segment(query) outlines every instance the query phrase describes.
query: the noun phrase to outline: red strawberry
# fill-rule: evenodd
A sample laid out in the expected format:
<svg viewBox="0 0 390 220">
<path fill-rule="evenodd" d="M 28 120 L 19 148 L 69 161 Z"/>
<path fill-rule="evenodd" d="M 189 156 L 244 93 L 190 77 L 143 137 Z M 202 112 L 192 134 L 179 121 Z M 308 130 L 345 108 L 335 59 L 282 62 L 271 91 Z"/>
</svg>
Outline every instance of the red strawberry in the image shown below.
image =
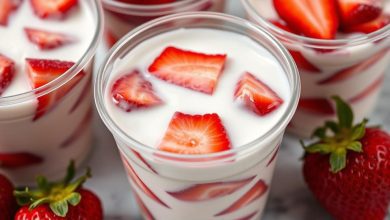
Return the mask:
<svg viewBox="0 0 390 220">
<path fill-rule="evenodd" d="M 262 197 L 267 191 L 268 187 L 264 182 L 263 180 L 259 180 L 253 187 L 238 200 L 226 209 L 216 215 L 217 216 L 225 215 L 236 211 L 250 204 L 256 200 Z"/>
<path fill-rule="evenodd" d="M 277 109 L 283 102 L 283 100 L 269 87 L 250 73 L 246 71 L 240 79 L 236 86 L 234 95 L 235 99 L 242 99 L 247 107 L 255 113 L 261 116 L 263 116 Z"/>
<path fill-rule="evenodd" d="M 289 50 L 290 53 L 294 60 L 296 64 L 299 69 L 299 70 L 303 70 L 308 72 L 309 73 L 319 73 L 322 71 L 320 70 L 306 59 L 300 52 L 296 51 Z"/>
<path fill-rule="evenodd" d="M 298 107 L 301 110 L 303 110 L 311 113 L 325 115 L 331 115 L 335 114 L 334 108 L 328 99 L 320 98 L 301 98 L 299 102 Z"/>
<path fill-rule="evenodd" d="M 169 208 L 163 201 L 158 198 L 140 178 L 135 171 L 128 161 L 124 158 L 122 158 L 122 160 L 123 162 L 128 175 L 130 178 L 135 187 L 139 188 L 143 193 L 144 191 L 145 195 L 152 199 L 156 202 L 164 206 Z"/>
<path fill-rule="evenodd" d="M 64 45 L 67 44 L 74 42 L 74 38 L 64 34 L 46 31 L 32 28 L 24 28 L 24 30 L 29 40 L 34 44 L 38 46 L 41 50 L 45 50 L 54 49 Z"/>
<path fill-rule="evenodd" d="M 13 185 L 6 177 L 1 174 L 0 175 L 0 218 L 6 220 L 13 219 L 14 214 L 17 210 L 17 206 L 16 201 L 13 195 L 14 186 Z"/>
<path fill-rule="evenodd" d="M 74 142 L 78 141 L 80 137 L 82 137 L 83 134 L 88 131 L 89 126 L 90 127 L 93 115 L 93 110 L 91 107 L 86 113 L 84 117 L 80 122 L 78 127 L 72 132 L 72 134 L 61 143 L 60 147 L 63 148 L 69 147 L 70 145 L 74 144 Z"/>
<path fill-rule="evenodd" d="M 150 211 L 146 206 L 142 200 L 133 188 L 133 191 L 136 201 L 145 220 L 155 220 L 154 216 L 153 215 Z"/>
<path fill-rule="evenodd" d="M 381 14 L 382 10 L 382 3 L 381 5 L 382 0 L 337 0 L 339 14 L 340 16 L 340 21 L 343 27 L 347 27 L 351 25 L 361 24 L 372 20 L 376 18 Z"/>
<path fill-rule="evenodd" d="M 11 59 L 0 54 L 0 96 L 10 84 L 14 76 L 15 72 L 15 67 L 14 69 L 15 64 L 14 63 Z"/>
<path fill-rule="evenodd" d="M 361 92 L 349 100 L 350 103 L 355 103 L 360 101 L 364 99 L 368 96 L 372 94 L 374 92 L 378 90 L 382 84 L 384 80 L 384 74 L 376 80 L 370 85 Z"/>
<path fill-rule="evenodd" d="M 115 104 L 124 110 L 128 112 L 138 108 L 155 106 L 161 104 L 162 104 L 162 100 L 156 95 L 154 91 L 151 83 L 144 78 L 138 70 L 134 70 L 129 74 L 125 75 L 118 79 L 114 84 L 112 88 L 112 96 Z"/>
<path fill-rule="evenodd" d="M 353 114 L 351 108 L 343 101 L 338 97 L 334 97 L 337 104 L 337 109 L 339 122 L 327 122 L 324 127 L 318 128 L 312 135 L 319 139 L 314 143 L 305 147 L 306 154 L 304 158 L 303 172 L 307 185 L 317 199 L 334 218 L 340 220 L 384 220 L 390 203 L 390 135 L 379 128 L 366 128 L 366 120 L 356 125 L 353 125 Z"/>
<path fill-rule="evenodd" d="M 202 184 L 198 184 L 183 190 L 176 192 L 169 192 L 167 193 L 179 200 L 183 201 L 187 201 L 196 202 L 219 198 L 229 195 L 235 192 L 243 187 L 252 181 L 255 177 L 253 177 L 242 180 L 227 182 L 218 182 Z"/>
<path fill-rule="evenodd" d="M 36 155 L 29 153 L 25 153 L 21 152 L 19 153 L 0 153 L 0 168 L 11 169 L 25 168 L 26 167 L 40 164 L 43 162 L 43 158 L 37 155 Z"/>
<path fill-rule="evenodd" d="M 315 1 L 309 0 L 273 0 L 274 6 L 276 10 L 279 15 L 288 25 L 292 29 L 297 33 L 301 33 L 306 36 L 309 37 L 321 39 L 333 39 L 339 26 L 338 19 L 336 12 L 336 6 L 334 0 L 319 0 Z"/>
<path fill-rule="evenodd" d="M 355 25 L 349 26 L 343 28 L 343 31 L 348 33 L 359 32 L 368 34 L 370 33 L 378 30 L 381 29 L 387 25 L 390 24 L 390 15 L 388 14 L 384 14 L 382 15 L 381 15 L 377 18 L 373 20 L 363 23 Z"/>
<path fill-rule="evenodd" d="M 33 89 L 38 88 L 50 82 L 60 76 L 73 66 L 74 64 L 73 62 L 69 62 L 56 60 L 33 59 L 27 58 L 27 70 Z M 86 74 L 83 72 L 81 72 L 72 79 L 64 85 L 58 89 L 54 91 L 43 96 L 38 97 L 38 105 L 34 120 L 41 118 L 44 114 L 52 109 L 60 99 L 64 97 L 82 78 Z"/>
<path fill-rule="evenodd" d="M 327 84 L 338 83 L 349 79 L 364 72 L 366 70 L 374 65 L 377 61 L 381 59 L 386 55 L 389 50 L 387 48 L 383 50 L 360 62 L 352 66 L 337 72 L 330 77 L 325 79 L 318 82 L 319 85 L 323 85 Z"/>
<path fill-rule="evenodd" d="M 195 52 L 183 50 L 173 47 L 167 47 L 155 60 L 149 67 L 149 72 L 153 75 L 168 82 L 194 90 L 208 94 L 212 94 L 219 78 L 223 70 L 227 55 L 211 55 Z"/>
<path fill-rule="evenodd" d="M 193 115 L 184 114 L 177 111 L 173 116 L 163 139 L 158 148 L 164 151 L 181 154 L 205 154 L 223 151 L 230 149 L 230 142 L 221 120 L 217 114 Z"/>
<path fill-rule="evenodd" d="M 14 10 L 20 5 L 21 1 L 19 0 L 0 0 L 0 26 L 7 26 L 8 22 L 8 19 L 13 10 Z"/>
<path fill-rule="evenodd" d="M 39 176 L 37 179 L 38 186 L 36 190 L 30 190 L 27 188 L 22 191 L 15 191 L 14 193 L 19 203 L 22 207 L 18 210 L 15 216 L 14 220 L 35 220 L 39 219 L 52 220 L 80 219 L 97 220 L 103 220 L 103 212 L 101 203 L 98 197 L 94 193 L 89 190 L 82 188 L 82 184 L 90 177 L 89 169 L 86 175 L 81 177 L 73 182 L 71 182 L 75 174 L 74 163 L 72 162 L 68 169 L 68 172 L 66 176 L 62 181 L 50 183 L 45 177 Z"/>
<path fill-rule="evenodd" d="M 32 6 L 36 15 L 44 19 L 47 18 L 63 18 L 67 12 L 78 4 L 78 0 L 49 0 L 51 1 L 45 0 L 30 0 Z"/>
<path fill-rule="evenodd" d="M 145 0 L 147 1 L 143 0 L 120 0 L 118 1 L 131 4 L 148 5 L 165 4 L 174 2 L 177 0 Z"/>
</svg>

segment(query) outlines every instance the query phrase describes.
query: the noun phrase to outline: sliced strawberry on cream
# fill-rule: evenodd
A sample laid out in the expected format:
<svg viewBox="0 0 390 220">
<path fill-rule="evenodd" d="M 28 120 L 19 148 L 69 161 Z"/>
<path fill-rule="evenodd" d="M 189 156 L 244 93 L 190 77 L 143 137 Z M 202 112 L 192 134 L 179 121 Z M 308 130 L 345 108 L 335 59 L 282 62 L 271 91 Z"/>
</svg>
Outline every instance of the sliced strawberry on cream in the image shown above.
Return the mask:
<svg viewBox="0 0 390 220">
<path fill-rule="evenodd" d="M 353 25 L 347 26 L 343 28 L 343 31 L 349 33 L 353 33 L 358 32 L 368 34 L 372 32 L 374 32 L 390 24 L 390 15 L 388 14 L 384 14 L 382 15 L 381 15 L 375 19 L 364 23 Z"/>
<path fill-rule="evenodd" d="M 274 6 L 276 10 L 279 15 L 288 25 L 295 32 L 300 33 L 308 37 L 322 39 L 334 39 L 339 25 L 338 18 L 336 11 L 336 5 L 334 0 L 315 0 L 317 1 L 309 0 L 273 0 Z"/>
<path fill-rule="evenodd" d="M 54 80 L 59 77 L 74 65 L 74 63 L 65 61 L 54 60 L 40 59 L 36 59 L 26 58 L 26 67 L 30 82 L 34 90 L 35 89 L 41 87 Z M 68 82 L 57 89 L 45 95 L 38 97 L 38 106 L 33 120 L 37 120 L 56 106 L 57 102 L 61 99 L 75 86 L 76 86 L 85 74 L 84 72 L 80 72 Z"/>
<path fill-rule="evenodd" d="M 14 77 L 15 73 L 15 63 L 9 58 L 1 54 L 0 55 L 0 96 L 10 84 Z"/>
<path fill-rule="evenodd" d="M 343 27 L 365 23 L 375 19 L 381 14 L 382 10 L 382 0 L 337 0 L 338 10 L 340 18 L 340 21 Z"/>
<path fill-rule="evenodd" d="M 21 0 L 0 0 L 0 26 L 7 26 L 8 24 L 9 17 L 14 10 L 18 7 L 21 2 Z"/>
<path fill-rule="evenodd" d="M 242 180 L 227 182 L 218 182 L 212 183 L 198 184 L 183 190 L 175 192 L 167 192 L 172 196 L 178 200 L 195 202 L 219 198 L 229 195 L 237 191 L 252 181 L 255 177 L 253 177 Z"/>
<path fill-rule="evenodd" d="M 19 152 L 15 153 L 0 153 L 0 168 L 11 169 L 25 168 L 26 167 L 40 164 L 43 162 L 43 158 L 37 155 L 29 153 L 23 152 Z"/>
<path fill-rule="evenodd" d="M 210 55 L 181 49 L 173 47 L 167 47 L 154 61 L 149 67 L 149 72 L 153 75 L 170 83 L 190 89 L 208 94 L 212 94 L 217 84 L 219 78 L 222 73 L 227 56 L 223 54 Z"/>
<path fill-rule="evenodd" d="M 65 34 L 48 31 L 42 30 L 41 29 L 29 28 L 26 27 L 24 30 L 30 42 L 38 46 L 41 50 L 45 50 L 54 49 L 64 45 L 69 44 L 75 41 L 75 38 Z"/>
<path fill-rule="evenodd" d="M 206 154 L 219 152 L 229 150 L 231 147 L 229 139 L 221 120 L 217 114 L 193 115 L 185 114 L 177 111 L 173 116 L 163 139 L 158 147 L 160 150 L 180 154 Z"/>
<path fill-rule="evenodd" d="M 328 99 L 322 98 L 302 98 L 299 100 L 298 109 L 308 112 L 316 114 L 325 115 L 332 115 L 336 113 L 332 104 Z"/>
<path fill-rule="evenodd" d="M 31 4 L 36 15 L 43 19 L 50 18 L 63 18 L 69 10 L 78 5 L 78 0 L 30 0 Z"/>
<path fill-rule="evenodd" d="M 267 191 L 268 187 L 266 183 L 262 180 L 259 180 L 254 186 L 239 199 L 227 208 L 221 212 L 216 215 L 217 216 L 225 215 L 233 212 L 237 211 L 242 208 L 261 198 Z"/>
<path fill-rule="evenodd" d="M 119 107 L 125 111 L 129 112 L 136 109 L 146 107 L 150 107 L 162 104 L 163 102 L 154 92 L 152 84 L 144 78 L 138 70 L 133 70 L 132 72 L 123 76 L 116 81 L 112 87 L 112 97 L 115 104 Z"/>
<path fill-rule="evenodd" d="M 243 100 L 247 108 L 259 115 L 263 116 L 277 109 L 283 102 L 283 100 L 269 87 L 264 83 L 258 79 L 252 74 L 248 72 L 245 72 L 237 84 L 234 95 L 234 98 Z"/>
<path fill-rule="evenodd" d="M 156 202 L 166 207 L 168 207 L 163 201 L 159 199 L 141 179 L 130 164 L 125 158 L 122 158 L 125 168 L 128 174 L 128 175 L 135 186 L 139 188 L 142 192 L 144 192 L 146 196 L 147 196 Z"/>
</svg>

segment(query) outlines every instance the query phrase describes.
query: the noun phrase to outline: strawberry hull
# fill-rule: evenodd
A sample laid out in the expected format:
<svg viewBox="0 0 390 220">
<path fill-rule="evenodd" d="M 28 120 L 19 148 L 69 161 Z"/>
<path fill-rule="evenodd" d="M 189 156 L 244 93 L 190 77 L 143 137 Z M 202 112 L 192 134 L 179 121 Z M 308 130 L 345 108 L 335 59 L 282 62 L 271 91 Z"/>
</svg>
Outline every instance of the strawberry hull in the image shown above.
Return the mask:
<svg viewBox="0 0 390 220">
<path fill-rule="evenodd" d="M 390 57 L 390 39 L 387 34 L 382 35 L 371 33 L 370 37 L 365 36 L 366 30 L 355 28 L 356 32 L 352 33 L 340 33 L 345 31 L 341 19 L 339 32 L 336 36 L 337 40 L 345 40 L 341 44 L 333 40 L 323 40 L 319 39 L 315 42 L 303 37 L 289 27 L 280 22 L 274 22 L 281 20 L 278 15 L 272 0 L 243 0 L 249 19 L 271 31 L 284 45 L 289 51 L 293 51 L 291 54 L 295 61 L 299 70 L 302 84 L 301 101 L 292 122 L 294 126 L 288 128 L 288 131 L 301 137 L 309 137 L 314 129 L 322 125 L 328 120 L 335 116 L 333 106 L 329 104 L 330 98 L 335 95 L 349 101 L 355 113 L 355 120 L 358 121 L 369 116 L 376 105 L 381 86 L 380 80 L 389 63 Z M 390 1 L 383 1 L 383 18 L 390 13 Z M 372 30 L 383 29 L 383 25 L 372 26 Z M 355 17 L 353 21 L 359 21 Z"/>
<path fill-rule="evenodd" d="M 195 11 L 201 11 L 224 12 L 225 0 L 189 0 L 188 3 L 178 5 L 176 1 L 162 5 L 161 8 L 155 8 L 161 6 L 159 5 L 126 4 L 124 2 L 122 6 L 114 6 L 108 1 L 103 0 L 103 5 L 105 17 L 105 25 L 106 33 L 104 38 L 106 45 L 110 48 L 122 37 L 127 33 L 138 26 L 154 19 L 164 16 L 180 12 Z"/>
</svg>

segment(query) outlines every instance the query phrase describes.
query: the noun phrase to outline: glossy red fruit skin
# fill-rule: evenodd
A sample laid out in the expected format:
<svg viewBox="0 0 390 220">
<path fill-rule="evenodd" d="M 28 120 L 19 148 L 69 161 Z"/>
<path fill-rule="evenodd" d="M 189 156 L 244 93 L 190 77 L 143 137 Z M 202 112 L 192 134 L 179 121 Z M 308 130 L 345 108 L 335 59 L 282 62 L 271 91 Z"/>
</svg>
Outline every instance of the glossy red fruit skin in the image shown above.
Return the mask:
<svg viewBox="0 0 390 220">
<path fill-rule="evenodd" d="M 59 217 L 54 214 L 50 209 L 48 205 L 41 205 L 30 211 L 27 205 L 19 209 L 15 216 L 15 220 L 103 220 L 103 214 L 102 205 L 100 199 L 92 192 L 86 189 L 81 189 L 77 191 L 81 194 L 81 201 L 76 207 L 69 205 L 69 209 L 68 213 L 66 217 Z"/>
<path fill-rule="evenodd" d="M 8 220 L 13 218 L 13 216 L 17 208 L 16 200 L 15 199 L 13 195 L 14 186 L 13 185 L 6 177 L 0 174 L 0 219 Z"/>
<path fill-rule="evenodd" d="M 309 154 L 305 156 L 303 169 L 304 177 L 308 186 L 318 200 L 333 217 L 338 220 L 384 220 L 390 200 L 390 135 L 387 133 L 377 128 L 367 128 L 366 133 L 361 142 L 363 146 L 363 153 L 348 152 L 346 168 L 336 174 L 330 173 L 329 155 L 313 154 Z"/>
</svg>

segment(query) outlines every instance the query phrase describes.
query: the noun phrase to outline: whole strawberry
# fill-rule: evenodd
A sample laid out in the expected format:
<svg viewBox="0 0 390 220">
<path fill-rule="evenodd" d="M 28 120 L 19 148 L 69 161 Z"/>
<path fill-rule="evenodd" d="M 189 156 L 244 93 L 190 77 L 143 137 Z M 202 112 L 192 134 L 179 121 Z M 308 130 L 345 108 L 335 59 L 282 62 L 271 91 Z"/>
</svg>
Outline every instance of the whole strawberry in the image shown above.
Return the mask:
<svg viewBox="0 0 390 220">
<path fill-rule="evenodd" d="M 319 140 L 315 143 L 305 147 L 306 154 L 304 158 L 304 164 L 303 169 L 304 177 L 310 189 L 318 200 L 330 214 L 338 220 L 381 220 L 385 219 L 387 210 L 390 202 L 390 135 L 384 131 L 378 128 L 366 128 L 366 120 L 354 126 L 352 125 L 353 119 L 353 114 L 351 108 L 338 97 L 334 97 L 337 107 L 338 123 L 330 121 L 326 122 L 325 126 L 320 128 L 315 131 L 313 136 L 317 137 Z M 333 135 L 329 136 L 330 131 Z"/>
<path fill-rule="evenodd" d="M 86 189 L 81 188 L 83 183 L 90 177 L 90 171 L 88 170 L 86 174 L 73 182 L 71 182 L 75 175 L 74 163 L 72 162 L 68 168 L 68 172 L 63 181 L 53 183 L 49 182 L 45 178 L 41 176 L 37 178 L 37 184 L 38 186 L 36 190 L 30 190 L 27 188 L 23 191 L 15 191 L 14 193 L 18 202 L 22 207 L 17 212 L 15 216 L 15 220 L 86 220 L 103 220 L 103 215 L 102 206 L 98 197 L 92 192 Z"/>
<path fill-rule="evenodd" d="M 16 200 L 15 199 L 13 195 L 14 186 L 13 185 L 6 177 L 1 174 L 0 175 L 0 219 L 8 220 L 13 219 L 13 216 L 17 208 Z"/>
</svg>

